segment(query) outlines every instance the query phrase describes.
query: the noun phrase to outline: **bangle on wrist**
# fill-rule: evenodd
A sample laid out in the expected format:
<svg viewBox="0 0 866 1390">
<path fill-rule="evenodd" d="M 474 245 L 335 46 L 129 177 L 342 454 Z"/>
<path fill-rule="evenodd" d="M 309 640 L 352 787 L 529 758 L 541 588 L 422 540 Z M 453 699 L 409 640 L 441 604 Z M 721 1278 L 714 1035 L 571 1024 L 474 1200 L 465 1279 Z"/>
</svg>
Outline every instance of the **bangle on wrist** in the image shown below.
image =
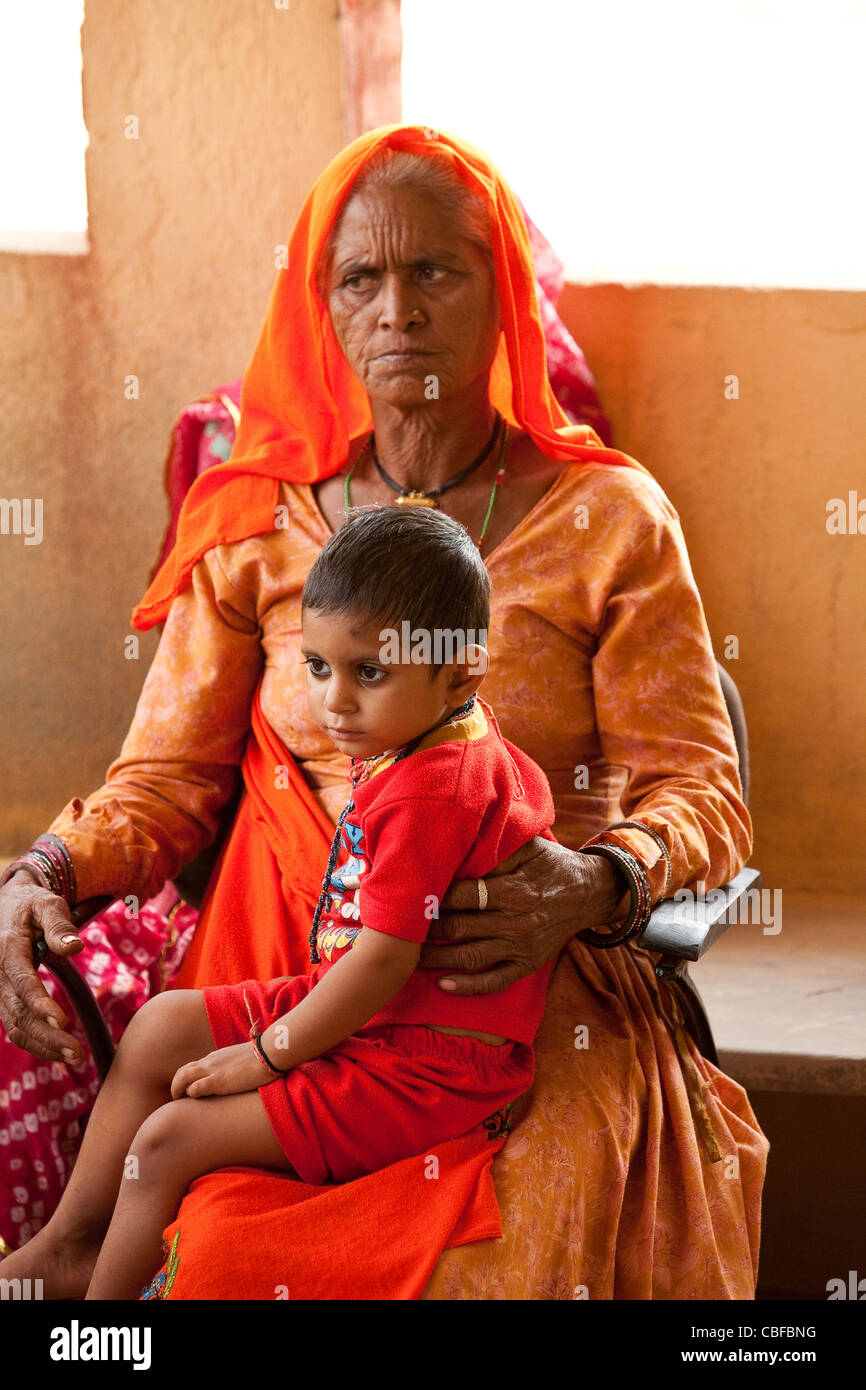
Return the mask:
<svg viewBox="0 0 866 1390">
<path fill-rule="evenodd" d="M 256 1033 L 252 1039 L 252 1045 L 255 1052 L 260 1061 L 274 1077 L 285 1075 L 284 1071 L 276 1067 L 271 1061 L 267 1055 L 262 1044 L 261 1037 L 261 1033 Z"/>
<path fill-rule="evenodd" d="M 664 899 L 667 895 L 672 875 L 672 864 L 670 852 L 661 835 L 649 825 L 637 820 L 625 820 L 606 827 L 605 833 L 612 832 L 620 828 L 631 828 L 642 831 L 653 839 L 660 849 L 665 859 L 666 869 L 665 885 L 659 898 Z"/>
<path fill-rule="evenodd" d="M 255 1020 L 246 991 L 244 991 L 244 1000 L 251 1026 L 249 1035 L 251 1040 L 251 1045 L 256 1056 L 263 1066 L 275 1077 L 286 1074 L 281 1070 L 275 1067 L 268 1057 L 261 1042 L 262 1031 L 259 1025 L 259 1020 Z"/>
<path fill-rule="evenodd" d="M 77 883 L 73 864 L 68 848 L 62 839 L 51 832 L 47 832 L 37 837 L 32 849 L 50 859 L 58 875 L 60 882 L 60 896 L 64 897 L 71 910 L 78 902 Z"/>
<path fill-rule="evenodd" d="M 19 870 L 26 870 L 38 880 L 39 885 L 53 893 L 57 893 L 57 882 L 44 863 L 29 852 L 9 864 L 0 878 L 0 888 Z"/>
<path fill-rule="evenodd" d="M 28 869 L 49 892 L 64 899 L 70 909 L 75 908 L 77 901 L 77 888 L 72 861 L 65 843 L 50 831 L 38 837 L 26 852 L 7 867 L 0 879 L 0 888 L 19 869 Z"/>
<path fill-rule="evenodd" d="M 623 944 L 638 935 L 649 919 L 652 909 L 650 888 L 645 869 L 636 856 L 614 845 L 596 844 L 582 849 L 580 853 L 597 855 L 606 858 L 617 866 L 626 878 L 630 899 L 630 908 L 625 922 L 614 932 L 604 933 L 588 928 L 576 933 L 578 939 L 596 948 L 607 949 Z"/>
</svg>

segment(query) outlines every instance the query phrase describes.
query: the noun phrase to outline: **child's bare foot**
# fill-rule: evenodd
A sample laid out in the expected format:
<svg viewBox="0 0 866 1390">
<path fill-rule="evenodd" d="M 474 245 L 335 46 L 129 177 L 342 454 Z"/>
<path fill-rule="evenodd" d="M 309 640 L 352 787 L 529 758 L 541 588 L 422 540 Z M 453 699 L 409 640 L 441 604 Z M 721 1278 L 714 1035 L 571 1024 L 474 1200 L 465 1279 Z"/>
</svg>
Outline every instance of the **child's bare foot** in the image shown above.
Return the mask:
<svg viewBox="0 0 866 1390">
<path fill-rule="evenodd" d="M 4 1297 L 26 1297 L 26 1286 L 23 1281 L 30 1279 L 30 1299 L 42 1298 L 47 1300 L 84 1299 L 102 1242 L 89 1233 L 62 1237 L 52 1232 L 50 1224 L 20 1249 L 0 1262 L 0 1280 L 10 1281 L 14 1279 L 22 1281 L 22 1286 L 12 1294 L 7 1283 L 0 1285 L 0 1291 Z"/>
</svg>

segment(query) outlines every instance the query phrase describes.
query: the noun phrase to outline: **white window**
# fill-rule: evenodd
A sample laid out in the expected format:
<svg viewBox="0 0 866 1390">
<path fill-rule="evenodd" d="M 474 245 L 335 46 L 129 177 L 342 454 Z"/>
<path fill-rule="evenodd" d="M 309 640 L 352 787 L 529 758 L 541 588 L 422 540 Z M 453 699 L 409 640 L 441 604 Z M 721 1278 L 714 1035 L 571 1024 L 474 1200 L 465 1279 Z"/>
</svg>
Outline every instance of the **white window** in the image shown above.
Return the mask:
<svg viewBox="0 0 866 1390">
<path fill-rule="evenodd" d="M 84 153 L 88 140 L 82 109 L 81 27 L 83 18 L 83 0 L 0 0 L 0 130 L 2 134 L 2 176 L 0 180 L 0 251 L 80 254 L 89 251 Z"/>
<path fill-rule="evenodd" d="M 570 281 L 866 290 L 864 163 L 866 40 L 866 0 L 508 0 L 402 0 L 404 120 L 451 130 L 478 145 L 492 157 L 563 260 Z"/>
</svg>

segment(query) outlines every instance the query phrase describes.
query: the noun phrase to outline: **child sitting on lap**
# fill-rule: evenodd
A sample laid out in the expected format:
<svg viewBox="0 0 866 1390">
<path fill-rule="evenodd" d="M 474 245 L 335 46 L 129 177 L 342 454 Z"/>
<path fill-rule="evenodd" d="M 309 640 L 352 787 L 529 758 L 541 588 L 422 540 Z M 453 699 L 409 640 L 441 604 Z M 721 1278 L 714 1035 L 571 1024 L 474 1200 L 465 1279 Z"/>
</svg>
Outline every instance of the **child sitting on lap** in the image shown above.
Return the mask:
<svg viewBox="0 0 866 1390">
<path fill-rule="evenodd" d="M 485 876 L 536 834 L 549 835 L 555 812 L 547 777 L 531 759 L 502 737 L 491 709 L 476 694 L 485 670 L 490 579 L 464 527 L 437 510 L 384 507 L 356 511 L 323 548 L 308 576 L 302 596 L 302 642 L 310 708 L 316 722 L 351 759 L 351 799 L 340 817 L 311 931 L 311 975 L 171 992 L 150 999 L 131 1020 L 92 1113 L 78 1160 L 54 1217 L 32 1241 L 0 1264 L 0 1276 L 42 1278 L 46 1297 L 135 1299 L 161 1262 L 162 1236 L 193 1179 L 233 1165 L 277 1168 L 307 1183 L 346 1182 L 464 1134 L 527 1090 L 534 1074 L 532 1045 L 543 1011 L 551 964 L 494 994 L 450 997 L 436 982 L 446 971 L 417 968 L 422 942 L 434 936 L 439 904 L 453 879 Z"/>
</svg>

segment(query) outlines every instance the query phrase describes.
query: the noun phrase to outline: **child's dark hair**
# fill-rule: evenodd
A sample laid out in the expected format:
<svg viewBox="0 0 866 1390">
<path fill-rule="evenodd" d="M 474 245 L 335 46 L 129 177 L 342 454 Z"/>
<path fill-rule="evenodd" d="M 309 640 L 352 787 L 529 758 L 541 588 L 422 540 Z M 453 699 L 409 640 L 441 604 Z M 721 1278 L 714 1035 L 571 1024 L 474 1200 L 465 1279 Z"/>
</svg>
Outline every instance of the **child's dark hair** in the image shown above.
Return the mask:
<svg viewBox="0 0 866 1390">
<path fill-rule="evenodd" d="M 366 622 L 378 621 L 382 629 L 400 630 L 401 623 L 408 622 L 412 631 L 458 631 L 467 635 L 465 640 L 485 645 L 489 618 L 490 580 L 478 549 L 461 523 L 435 508 L 386 506 L 352 508 L 345 523 L 324 546 L 308 575 L 302 593 L 302 607 L 329 613 L 351 614 Z M 431 662 L 431 680 L 443 663 Z"/>
</svg>

